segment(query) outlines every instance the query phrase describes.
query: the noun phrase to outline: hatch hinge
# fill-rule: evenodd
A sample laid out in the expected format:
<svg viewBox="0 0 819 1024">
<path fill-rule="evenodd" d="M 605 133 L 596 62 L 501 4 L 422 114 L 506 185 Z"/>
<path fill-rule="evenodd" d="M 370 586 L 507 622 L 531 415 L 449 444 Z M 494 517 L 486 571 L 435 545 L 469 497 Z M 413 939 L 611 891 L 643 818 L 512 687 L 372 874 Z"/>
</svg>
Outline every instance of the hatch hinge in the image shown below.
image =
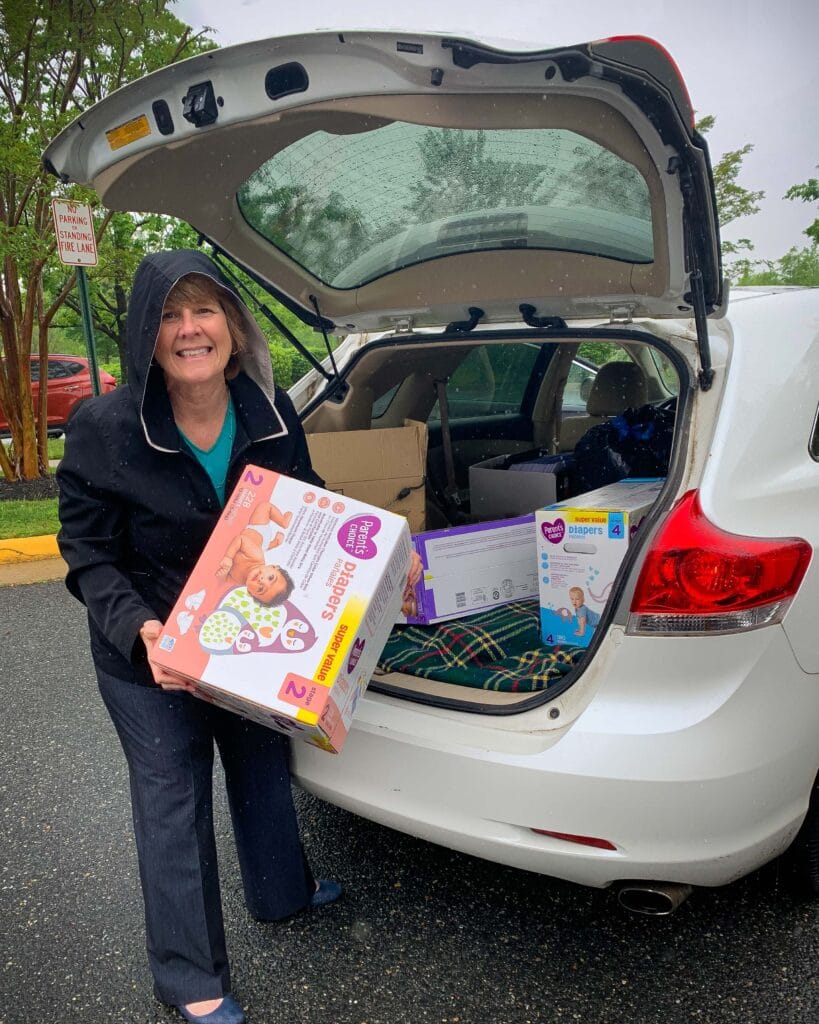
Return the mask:
<svg viewBox="0 0 819 1024">
<path fill-rule="evenodd" d="M 339 404 L 344 401 L 349 391 L 349 385 L 342 379 L 338 369 L 325 325 L 325 321 L 320 309 L 318 299 L 314 294 L 310 294 L 309 299 L 315 310 L 321 329 L 329 361 L 332 367 L 333 375 L 327 393 L 330 400 Z"/>
<path fill-rule="evenodd" d="M 618 324 L 631 324 L 633 321 L 633 315 L 637 305 L 625 303 L 608 306 L 609 312 L 609 323 L 613 325 Z"/>
<path fill-rule="evenodd" d="M 702 270 L 700 265 L 699 254 L 692 225 L 696 222 L 699 213 L 693 179 L 690 170 L 681 162 L 674 164 L 670 161 L 668 171 L 679 173 L 681 190 L 683 198 L 685 243 L 690 290 L 683 297 L 684 301 L 693 307 L 700 367 L 697 380 L 702 391 L 711 389 L 714 377 L 711 358 Z"/>
<path fill-rule="evenodd" d="M 558 316 L 541 316 L 537 314 L 536 307 L 530 304 L 524 303 L 519 306 L 522 319 L 529 326 L 539 329 L 566 329 L 566 323 L 564 319 Z"/>
<path fill-rule="evenodd" d="M 412 334 L 414 325 L 412 317 L 407 316 L 405 317 L 398 318 L 392 321 L 392 332 L 397 335 L 400 334 Z"/>
<path fill-rule="evenodd" d="M 463 334 L 472 332 L 486 313 L 480 307 L 468 307 L 469 320 L 460 321 L 454 321 L 448 324 L 444 333 L 450 333 Z"/>
</svg>

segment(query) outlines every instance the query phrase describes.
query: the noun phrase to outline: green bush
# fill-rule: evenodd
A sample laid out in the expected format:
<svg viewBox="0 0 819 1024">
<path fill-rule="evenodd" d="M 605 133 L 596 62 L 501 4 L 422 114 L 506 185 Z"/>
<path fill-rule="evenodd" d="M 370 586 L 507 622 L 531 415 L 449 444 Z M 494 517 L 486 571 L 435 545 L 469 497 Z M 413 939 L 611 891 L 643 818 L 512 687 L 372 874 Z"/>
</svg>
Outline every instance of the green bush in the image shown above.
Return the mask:
<svg viewBox="0 0 819 1024">
<path fill-rule="evenodd" d="M 583 342 L 578 349 L 578 356 L 589 361 L 600 367 L 608 362 L 629 361 L 629 355 L 619 344 L 608 342 Z"/>
<path fill-rule="evenodd" d="M 300 353 L 293 349 L 292 376 L 291 384 L 302 378 L 312 367 L 311 363 Z M 319 353 L 316 358 L 322 358 Z"/>
<path fill-rule="evenodd" d="M 99 371 L 104 371 L 112 375 L 116 380 L 118 387 L 121 382 L 121 368 L 118 358 L 116 361 L 110 362 L 98 363 Z"/>
<path fill-rule="evenodd" d="M 293 363 L 294 349 L 290 346 L 285 344 L 269 343 L 269 347 L 274 381 L 285 390 L 289 388 L 293 382 Z"/>
</svg>

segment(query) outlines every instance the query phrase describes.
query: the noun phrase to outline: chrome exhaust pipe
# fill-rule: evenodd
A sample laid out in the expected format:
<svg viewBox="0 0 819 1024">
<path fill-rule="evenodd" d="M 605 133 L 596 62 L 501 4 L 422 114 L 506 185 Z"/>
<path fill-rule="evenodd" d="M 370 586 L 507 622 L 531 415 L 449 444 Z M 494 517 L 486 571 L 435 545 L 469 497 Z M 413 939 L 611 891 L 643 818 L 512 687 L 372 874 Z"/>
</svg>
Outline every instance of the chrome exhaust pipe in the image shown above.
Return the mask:
<svg viewBox="0 0 819 1024">
<path fill-rule="evenodd" d="M 625 908 L 633 912 L 651 916 L 667 916 L 673 913 L 688 897 L 693 890 L 693 886 L 685 883 L 663 882 L 631 882 L 622 884 L 618 892 L 618 901 Z"/>
</svg>

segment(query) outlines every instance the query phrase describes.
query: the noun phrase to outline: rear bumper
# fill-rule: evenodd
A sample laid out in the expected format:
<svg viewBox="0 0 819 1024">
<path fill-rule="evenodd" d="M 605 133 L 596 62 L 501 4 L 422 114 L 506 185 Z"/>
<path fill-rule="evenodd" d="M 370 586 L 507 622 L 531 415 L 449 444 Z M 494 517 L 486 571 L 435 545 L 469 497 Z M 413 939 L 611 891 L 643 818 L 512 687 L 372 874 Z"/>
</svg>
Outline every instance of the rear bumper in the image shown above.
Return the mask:
<svg viewBox="0 0 819 1024">
<path fill-rule="evenodd" d="M 785 850 L 801 823 L 819 760 L 819 677 L 801 674 L 779 627 L 744 636 L 709 639 L 715 657 L 706 677 L 685 671 L 685 639 L 622 638 L 587 709 L 563 730 L 537 731 L 540 712 L 527 712 L 509 720 L 450 714 L 374 694 L 366 696 L 343 754 L 335 757 L 296 742 L 293 767 L 298 783 L 320 797 L 390 827 L 486 859 L 596 887 L 638 878 L 714 886 L 732 882 Z M 617 849 L 607 851 L 536 834 L 533 828 L 608 839 Z M 575 686 L 589 686 L 585 676 Z"/>
</svg>

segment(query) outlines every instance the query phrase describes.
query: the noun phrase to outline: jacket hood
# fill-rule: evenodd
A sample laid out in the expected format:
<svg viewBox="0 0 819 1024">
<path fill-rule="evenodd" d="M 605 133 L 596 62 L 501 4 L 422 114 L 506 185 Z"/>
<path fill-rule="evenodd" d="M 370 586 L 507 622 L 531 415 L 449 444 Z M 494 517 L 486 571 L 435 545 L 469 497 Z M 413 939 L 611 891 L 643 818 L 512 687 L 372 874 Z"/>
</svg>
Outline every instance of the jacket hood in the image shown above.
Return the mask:
<svg viewBox="0 0 819 1024">
<path fill-rule="evenodd" d="M 246 351 L 239 356 L 240 374 L 244 373 L 259 389 L 270 408 L 271 418 L 267 437 L 282 436 L 288 432 L 275 403 L 275 387 L 267 342 L 254 318 L 236 291 L 209 257 L 196 250 L 174 250 L 149 254 L 141 262 L 134 277 L 127 322 L 127 354 L 129 386 L 140 416 L 147 441 L 155 448 L 176 451 L 179 445 L 163 372 L 153 358 L 164 305 L 168 295 L 180 278 L 193 273 L 209 277 L 236 300 L 244 318 L 247 343 Z"/>
</svg>

